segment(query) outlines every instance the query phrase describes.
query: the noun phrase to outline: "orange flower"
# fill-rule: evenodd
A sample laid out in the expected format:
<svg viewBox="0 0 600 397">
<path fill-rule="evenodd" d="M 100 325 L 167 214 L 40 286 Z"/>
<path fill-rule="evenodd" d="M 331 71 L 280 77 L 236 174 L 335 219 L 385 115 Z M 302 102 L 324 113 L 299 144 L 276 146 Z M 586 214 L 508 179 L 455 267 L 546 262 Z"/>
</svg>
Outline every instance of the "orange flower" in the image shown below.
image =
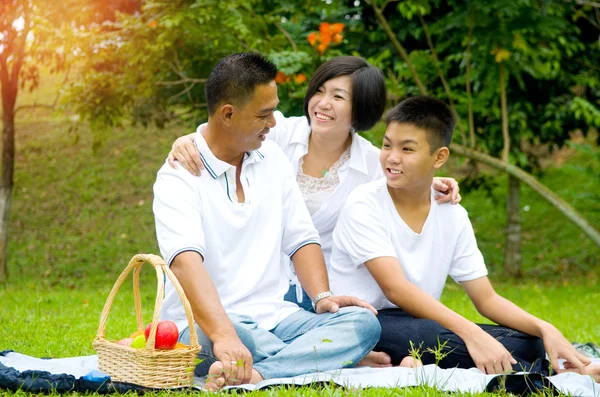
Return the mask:
<svg viewBox="0 0 600 397">
<path fill-rule="evenodd" d="M 336 33 L 332 38 L 332 42 L 337 44 L 341 42 L 343 38 L 343 35 L 339 34 L 341 33 Z"/>
<path fill-rule="evenodd" d="M 328 35 L 330 34 L 330 24 L 326 22 L 322 22 L 320 25 L 319 29 L 321 36 Z"/>
<path fill-rule="evenodd" d="M 342 32 L 345 26 L 345 24 L 341 23 L 334 23 L 336 24 L 331 24 L 329 27 L 329 31 L 333 34 L 338 34 Z"/>
<path fill-rule="evenodd" d="M 322 56 L 327 48 L 327 44 L 321 43 L 317 48 L 317 49 L 320 53 Z"/>
<path fill-rule="evenodd" d="M 314 46 L 317 39 L 317 36 L 315 32 L 310 32 L 307 38 L 307 39 L 311 46 Z"/>
<path fill-rule="evenodd" d="M 155 20 L 153 20 L 149 22 L 148 25 L 149 27 L 153 28 L 157 26 L 157 21 Z"/>
<path fill-rule="evenodd" d="M 307 81 L 307 78 L 305 74 L 299 73 L 294 78 L 294 80 L 296 84 L 301 84 Z"/>
<path fill-rule="evenodd" d="M 279 71 L 278 71 L 276 76 L 275 81 L 278 84 L 282 84 L 289 80 L 289 77 L 284 74 L 283 72 Z"/>
</svg>

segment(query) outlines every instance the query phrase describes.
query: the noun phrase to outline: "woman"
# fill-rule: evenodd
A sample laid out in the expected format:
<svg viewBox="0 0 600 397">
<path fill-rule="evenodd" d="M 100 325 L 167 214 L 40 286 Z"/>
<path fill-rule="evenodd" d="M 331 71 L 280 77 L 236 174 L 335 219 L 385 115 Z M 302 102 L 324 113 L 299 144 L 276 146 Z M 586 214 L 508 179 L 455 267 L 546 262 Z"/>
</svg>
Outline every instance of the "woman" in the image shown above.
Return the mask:
<svg viewBox="0 0 600 397">
<path fill-rule="evenodd" d="M 379 162 L 379 149 L 355 132 L 369 130 L 382 118 L 386 99 L 385 81 L 381 71 L 359 57 L 345 56 L 327 61 L 318 68 L 309 83 L 304 100 L 304 117 L 285 117 L 279 112 L 274 113 L 277 123 L 267 136 L 281 147 L 289 159 L 297 176 L 297 180 L 310 213 L 321 238 L 321 245 L 327 266 L 331 255 L 332 233 L 342 207 L 350 192 L 357 186 L 384 177 Z M 175 141 L 168 157 L 169 164 L 176 169 L 175 159 L 192 174 L 198 175 L 204 167 L 193 141 L 196 134 L 190 134 Z M 440 203 L 460 201 L 457 182 L 452 178 L 435 178 L 433 188 L 445 194 L 437 199 Z M 297 283 L 289 265 L 291 282 L 297 285 L 296 292 L 291 288 L 285 299 L 296 303 L 307 310 L 311 308 L 311 300 Z M 203 131 L 200 125 L 198 132 Z"/>
</svg>

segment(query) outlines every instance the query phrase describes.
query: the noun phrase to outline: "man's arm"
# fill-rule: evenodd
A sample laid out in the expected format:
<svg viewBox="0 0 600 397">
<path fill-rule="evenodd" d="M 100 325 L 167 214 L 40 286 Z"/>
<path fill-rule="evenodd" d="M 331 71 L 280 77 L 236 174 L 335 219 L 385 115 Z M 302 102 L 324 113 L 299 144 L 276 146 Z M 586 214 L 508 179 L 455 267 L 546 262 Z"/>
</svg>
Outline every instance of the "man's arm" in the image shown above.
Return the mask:
<svg viewBox="0 0 600 397">
<path fill-rule="evenodd" d="M 503 373 L 510 372 L 515 361 L 508 351 L 501 344 L 475 324 L 456 313 L 407 280 L 401 265 L 396 257 L 378 257 L 364 263 L 384 293 L 387 299 L 414 317 L 430 319 L 457 334 L 465 343 L 470 355 L 478 368 L 484 373 Z"/>
<path fill-rule="evenodd" d="M 478 279 L 461 283 L 480 314 L 497 323 L 517 330 L 522 332 L 542 338 L 547 353 L 553 368 L 558 369 L 558 358 L 565 359 L 568 366 L 577 369 L 581 374 L 585 374 L 585 367 L 592 361 L 575 350 L 572 344 L 568 342 L 555 326 L 530 314 L 505 298 L 497 294 L 486 276 Z"/>
<path fill-rule="evenodd" d="M 330 291 L 328 276 L 324 259 L 320 246 L 316 244 L 310 244 L 302 247 L 292 256 L 292 261 L 299 281 L 311 299 L 321 292 Z M 376 310 L 369 304 L 355 297 L 347 296 L 334 296 L 332 297 L 319 300 L 315 308 L 317 313 L 332 312 L 337 312 L 339 307 L 352 306 L 358 306 L 366 308 L 377 314 Z"/>
<path fill-rule="evenodd" d="M 227 383 L 235 383 L 233 379 L 242 382 L 248 382 L 251 376 L 252 358 L 237 336 L 233 327 L 222 306 L 216 289 L 203 263 L 203 254 L 206 250 L 203 226 L 202 203 L 196 188 L 197 179 L 184 170 L 174 170 L 164 165 L 159 172 L 154 187 L 154 198 L 153 207 L 157 237 L 161 253 L 180 283 L 190 303 L 194 316 L 194 320 L 214 343 L 214 353 L 218 360 L 222 362 L 228 376 Z M 234 360 L 239 363 L 244 365 L 231 365 Z"/>
<path fill-rule="evenodd" d="M 247 383 L 251 380 L 253 359 L 250 353 L 240 340 L 233 326 L 222 305 L 217 291 L 208 273 L 204 267 L 201 255 L 193 251 L 186 251 L 177 255 L 172 262 L 170 267 L 183 289 L 192 309 L 194 320 L 213 343 L 213 353 L 218 360 L 222 362 L 226 373 L 230 374 L 230 379 L 235 379 L 237 384 Z"/>
</svg>

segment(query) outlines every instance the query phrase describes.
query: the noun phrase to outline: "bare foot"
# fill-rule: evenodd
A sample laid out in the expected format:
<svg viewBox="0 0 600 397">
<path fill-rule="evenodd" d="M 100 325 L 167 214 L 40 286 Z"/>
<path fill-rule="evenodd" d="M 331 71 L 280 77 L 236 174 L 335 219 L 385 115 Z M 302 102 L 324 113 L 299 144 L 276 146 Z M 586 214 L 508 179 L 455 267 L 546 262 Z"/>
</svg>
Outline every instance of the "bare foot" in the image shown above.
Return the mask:
<svg viewBox="0 0 600 397">
<path fill-rule="evenodd" d="M 404 357 L 399 366 L 401 367 L 414 368 L 419 367 L 423 365 L 421 361 L 414 358 L 410 356 L 405 356 L 407 357 Z"/>
<path fill-rule="evenodd" d="M 205 387 L 208 391 L 215 392 L 221 389 L 225 384 L 225 379 L 224 368 L 222 362 L 216 361 L 210 366 L 208 375 L 205 383 Z"/>
<path fill-rule="evenodd" d="M 226 378 L 224 368 L 222 362 L 218 361 L 210 366 L 208 375 L 205 383 L 205 387 L 208 391 L 215 392 L 221 390 L 224 386 L 228 386 L 234 384 L 235 380 L 231 379 L 229 382 Z M 255 384 L 263 380 L 262 375 L 256 370 L 252 368 L 252 376 L 250 382 L 251 384 Z"/>
<path fill-rule="evenodd" d="M 372 351 L 367 354 L 367 356 L 360 361 L 356 366 L 364 366 L 380 368 L 387 367 L 392 367 L 391 360 L 389 355 L 383 352 L 378 352 Z"/>
<path fill-rule="evenodd" d="M 594 381 L 600 383 L 600 364 L 590 364 L 585 367 L 585 371 L 584 375 L 586 375 L 591 376 Z M 573 368 L 569 368 L 567 369 L 562 369 L 556 372 L 559 372 L 557 373 L 571 372 L 580 373 L 577 369 Z"/>
</svg>

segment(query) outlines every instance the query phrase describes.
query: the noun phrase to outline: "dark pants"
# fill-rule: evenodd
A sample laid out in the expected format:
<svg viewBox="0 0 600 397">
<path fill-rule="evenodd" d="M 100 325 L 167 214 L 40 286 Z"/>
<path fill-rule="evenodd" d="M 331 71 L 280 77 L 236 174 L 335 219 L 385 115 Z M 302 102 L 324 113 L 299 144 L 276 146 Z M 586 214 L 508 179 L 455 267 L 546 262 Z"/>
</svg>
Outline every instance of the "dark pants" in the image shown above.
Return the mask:
<svg viewBox="0 0 600 397">
<path fill-rule="evenodd" d="M 380 341 L 373 350 L 382 351 L 390 355 L 393 365 L 398 365 L 403 358 L 410 355 L 411 341 L 415 349 L 418 349 L 423 364 L 436 364 L 442 368 L 471 368 L 475 366 L 462 339 L 452 332 L 432 320 L 415 318 L 400 309 L 386 309 L 377 311 L 382 330 Z M 512 355 L 518 364 L 513 365 L 513 370 L 539 373 L 548 376 L 549 364 L 545 357 L 545 351 L 542 339 L 508 328 L 494 325 L 480 324 L 481 328 L 500 342 Z M 436 349 L 445 343 L 442 353 L 448 353 L 437 362 L 435 355 L 427 349 Z"/>
</svg>

